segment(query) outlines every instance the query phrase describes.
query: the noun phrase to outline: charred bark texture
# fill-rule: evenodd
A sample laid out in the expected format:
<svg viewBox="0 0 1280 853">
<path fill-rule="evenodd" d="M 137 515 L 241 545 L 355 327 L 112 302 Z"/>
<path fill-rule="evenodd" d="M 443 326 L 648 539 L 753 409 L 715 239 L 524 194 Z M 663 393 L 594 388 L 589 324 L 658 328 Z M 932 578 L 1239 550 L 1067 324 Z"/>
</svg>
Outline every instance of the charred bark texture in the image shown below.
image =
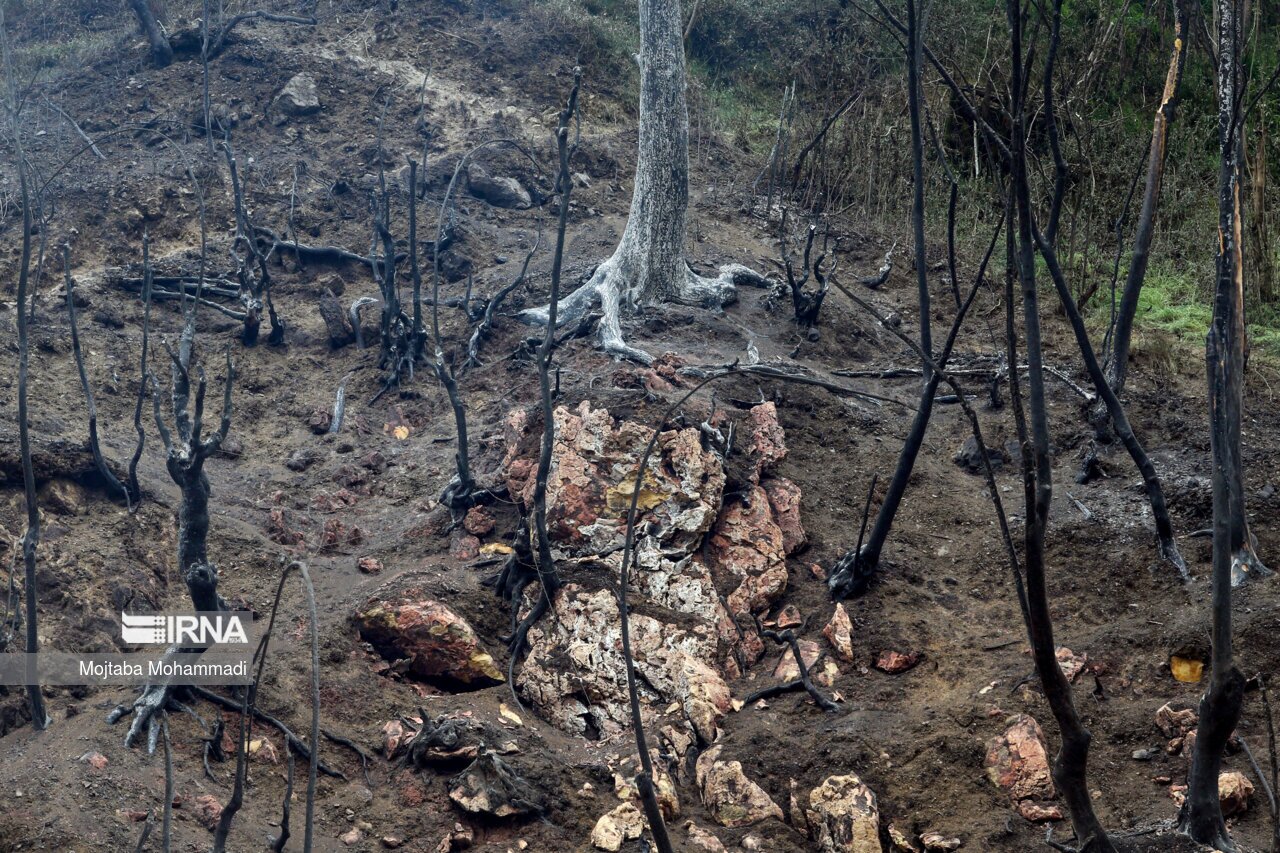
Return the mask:
<svg viewBox="0 0 1280 853">
<path fill-rule="evenodd" d="M 160 69 L 172 64 L 174 57 L 174 52 L 167 37 L 164 33 L 149 5 L 147 0 L 129 0 L 130 5 L 138 21 L 141 31 L 147 39 L 150 46 L 153 64 Z"/>
<path fill-rule="evenodd" d="M 1160 196 L 1167 153 L 1169 131 L 1174 121 L 1179 100 L 1186 53 L 1187 0 L 1172 0 L 1174 35 L 1171 57 L 1160 104 L 1155 113 L 1141 210 L 1134 237 L 1134 246 L 1120 302 L 1117 311 L 1108 381 L 1117 396 L 1123 394 L 1126 379 L 1133 324 L 1137 313 L 1139 298 L 1149 263 L 1151 245 L 1155 231 L 1155 219 Z"/>
<path fill-rule="evenodd" d="M 1029 435 L 1030 464 L 1023 467 L 1026 514 L 1024 548 L 1027 599 L 1026 622 L 1036 668 L 1061 735 L 1061 748 L 1055 759 L 1052 772 L 1070 814 L 1080 852 L 1114 853 L 1114 847 L 1095 813 L 1087 782 L 1087 761 L 1091 735 L 1078 714 L 1070 686 L 1057 660 L 1046 577 L 1046 535 L 1052 498 L 1052 469 L 1045 388 L 1042 342 L 1034 260 L 1033 215 L 1028 178 L 1027 149 L 1026 63 L 1022 41 L 1023 17 L 1019 2 L 1006 0 L 1006 13 L 1011 39 L 1011 104 L 1012 128 L 1010 170 L 1016 226 L 1014 264 L 1022 291 L 1025 345 L 1029 369 L 1027 401 L 1030 427 L 1019 432 Z M 1061 14 L 1061 0 L 1057 0 L 1052 11 L 1056 20 Z M 1010 384 L 1018 381 L 1013 373 Z"/>
<path fill-rule="evenodd" d="M 1241 108 L 1242 0 L 1225 0 L 1219 6 L 1217 91 L 1220 147 L 1218 248 L 1213 316 L 1206 342 L 1206 354 L 1212 459 L 1213 522 L 1211 627 L 1212 649 L 1210 678 L 1200 703 L 1200 722 L 1189 773 L 1187 797 L 1180 815 L 1180 827 L 1196 841 L 1227 851 L 1236 850 L 1225 826 L 1218 794 L 1218 777 L 1224 748 L 1242 713 L 1244 678 L 1234 662 L 1231 607 L 1233 576 L 1239 569 L 1238 558 L 1242 535 L 1246 535 L 1241 454 L 1242 384 L 1244 357 L 1243 274 L 1240 170 L 1238 137 L 1244 117 Z"/>
</svg>

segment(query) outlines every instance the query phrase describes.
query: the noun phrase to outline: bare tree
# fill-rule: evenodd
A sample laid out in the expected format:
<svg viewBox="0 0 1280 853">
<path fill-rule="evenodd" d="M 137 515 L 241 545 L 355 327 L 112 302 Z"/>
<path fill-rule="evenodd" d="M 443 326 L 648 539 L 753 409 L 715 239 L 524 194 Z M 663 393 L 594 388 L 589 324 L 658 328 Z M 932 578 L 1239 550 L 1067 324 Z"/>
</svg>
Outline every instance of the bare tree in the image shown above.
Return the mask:
<svg viewBox="0 0 1280 853">
<path fill-rule="evenodd" d="M 171 399 L 173 430 L 167 425 L 161 411 L 159 382 L 151 375 L 155 423 L 166 452 L 166 463 L 170 476 L 182 492 L 178 516 L 178 567 L 195 610 L 205 612 L 223 611 L 227 609 L 217 590 L 219 572 L 207 557 L 210 485 L 203 465 L 220 448 L 230 429 L 235 371 L 229 347 L 226 352 L 222 413 L 219 427 L 209 437 L 204 436 L 204 411 L 207 383 L 203 368 L 193 368 L 197 300 L 187 302 L 185 321 L 177 351 L 167 346 L 171 361 Z M 172 706 L 172 686 L 165 681 L 147 685 L 132 705 L 119 705 L 107 718 L 113 724 L 132 710 L 135 716 L 125 737 L 125 745 L 131 745 L 146 727 L 148 734 L 148 750 L 154 752 L 159 731 L 159 713 Z M 200 650 L 175 647 L 166 650 L 166 656 Z M 196 370 L 194 396 L 192 400 L 192 369 Z"/>
<path fill-rule="evenodd" d="M 1155 112 L 1152 135 L 1147 160 L 1147 171 L 1141 209 L 1134 237 L 1134 245 L 1122 294 L 1114 320 L 1113 346 L 1107 379 L 1117 397 L 1123 393 L 1127 372 L 1133 324 L 1137 313 L 1139 298 L 1149 263 L 1151 246 L 1155 231 L 1155 219 L 1160 197 L 1167 154 L 1169 132 L 1176 115 L 1184 69 L 1187 43 L 1187 0 L 1171 0 L 1173 15 L 1173 42 L 1171 55 L 1160 104 Z M 1104 415 L 1101 403 L 1096 415 Z M 1101 417 L 1095 417 L 1095 422 L 1102 423 Z"/>
<path fill-rule="evenodd" d="M 1091 736 L 1076 708 L 1070 686 L 1057 660 L 1046 581 L 1046 538 L 1053 490 L 1040 318 L 1034 256 L 1034 218 L 1028 178 L 1027 151 L 1027 86 L 1031 50 L 1024 52 L 1022 7 L 1018 0 L 1006 0 L 1006 14 L 1010 35 L 1010 114 L 1012 119 L 1009 163 L 1016 231 L 1013 260 L 1022 293 L 1024 340 L 1028 365 L 1027 410 L 1029 428 L 1023 424 L 1024 410 L 1016 404 L 1020 436 L 1025 436 L 1023 470 L 1025 507 L 1024 550 L 1027 603 L 1027 626 L 1037 671 L 1063 742 L 1053 764 L 1053 776 L 1067 805 L 1080 853 L 1114 853 L 1114 847 L 1096 815 L 1087 782 L 1087 760 Z M 1056 38 L 1063 0 L 1055 0 L 1052 43 Z M 1051 73 L 1056 44 L 1051 44 L 1047 56 L 1046 77 Z M 1061 183 L 1055 190 L 1055 209 L 1060 202 Z M 1011 369 L 1011 386 L 1019 382 L 1017 371 Z"/>
<path fill-rule="evenodd" d="M 36 587 L 36 551 L 39 545 L 41 530 L 31 450 L 28 408 L 29 338 L 28 331 L 29 315 L 25 308 L 29 287 L 32 250 L 32 213 L 34 201 L 31 191 L 29 169 L 22 141 L 17 85 L 3 11 L 0 7 L 0 38 L 7 88 L 9 121 L 16 156 L 22 206 L 22 240 L 16 296 L 16 316 L 18 341 L 17 410 L 21 462 L 27 518 L 27 528 L 21 540 L 24 568 L 24 592 L 26 616 L 25 652 L 29 655 L 37 654 L 39 646 Z M 27 694 L 33 727 L 42 731 L 49 722 L 35 672 L 28 670 Z"/>
<path fill-rule="evenodd" d="M 641 82 L 638 156 L 630 215 L 622 237 L 613 255 L 600 264 L 586 283 L 560 302 L 558 323 L 578 322 L 596 302 L 601 305 L 600 341 L 607 353 L 648 364 L 652 356 L 624 343 L 621 319 L 646 304 L 666 301 L 719 308 L 736 300 L 736 284 L 764 284 L 760 276 L 742 265 L 723 266 L 714 280 L 693 273 L 685 258 L 684 247 L 688 201 L 688 119 L 681 11 L 679 0 L 640 0 L 639 13 Z M 546 324 L 549 319 L 548 306 L 523 311 L 519 317 L 529 323 Z"/>
<path fill-rule="evenodd" d="M 1245 527 L 1241 445 L 1244 351 L 1245 346 L 1240 151 L 1239 138 L 1245 117 L 1242 102 L 1243 0 L 1224 0 L 1219 4 L 1217 89 L 1220 162 L 1218 193 L 1219 216 L 1214 307 L 1206 348 L 1212 463 L 1213 505 L 1211 673 L 1199 706 L 1199 725 L 1188 778 L 1187 796 L 1180 814 L 1180 827 L 1195 840 L 1228 852 L 1236 849 L 1227 832 L 1218 795 L 1218 779 L 1223 751 L 1241 715 L 1245 679 L 1234 662 L 1231 607 L 1233 575 L 1243 570 L 1241 548 Z"/>
</svg>

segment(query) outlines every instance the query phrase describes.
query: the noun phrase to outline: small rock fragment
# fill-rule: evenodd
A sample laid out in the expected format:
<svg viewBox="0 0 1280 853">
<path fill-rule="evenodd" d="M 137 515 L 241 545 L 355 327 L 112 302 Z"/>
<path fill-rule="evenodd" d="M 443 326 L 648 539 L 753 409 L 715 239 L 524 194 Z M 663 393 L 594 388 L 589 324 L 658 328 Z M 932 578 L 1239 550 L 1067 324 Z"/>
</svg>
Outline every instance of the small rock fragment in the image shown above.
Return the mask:
<svg viewBox="0 0 1280 853">
<path fill-rule="evenodd" d="M 1017 807 L 1018 813 L 1025 819 L 1031 822 L 1060 821 L 1064 819 L 1061 809 L 1055 805 L 1043 805 L 1028 801 L 1021 801 Z"/>
<path fill-rule="evenodd" d="M 216 828 L 224 807 L 214 795 L 204 794 L 194 798 L 191 808 L 196 821 L 203 827 L 212 832 Z"/>
<path fill-rule="evenodd" d="M 708 831 L 690 821 L 685 824 L 687 843 L 690 847 L 710 853 L 727 853 L 726 849 L 721 841 Z"/>
<path fill-rule="evenodd" d="M 830 621 L 823 630 L 823 634 L 839 657 L 847 662 L 851 662 L 855 659 L 851 638 L 852 624 L 843 603 L 838 603 Z"/>
<path fill-rule="evenodd" d="M 699 757 L 696 764 L 696 779 L 704 804 L 713 818 L 722 826 L 731 827 L 748 826 L 768 818 L 783 819 L 783 811 L 759 785 L 747 778 L 739 761 L 719 761 L 722 746 L 714 746 Z"/>
<path fill-rule="evenodd" d="M 797 627 L 803 624 L 803 619 L 798 608 L 793 605 L 786 605 L 779 613 L 776 618 L 776 626 L 780 629 L 784 629 Z"/>
<path fill-rule="evenodd" d="M 920 841 L 928 853 L 944 853 L 957 850 L 962 846 L 962 841 L 957 837 L 947 837 L 937 832 L 926 832 L 921 836 Z"/>
<path fill-rule="evenodd" d="M 639 809 L 632 803 L 626 801 L 599 818 L 591 834 L 591 841 L 596 848 L 607 851 L 619 851 L 624 841 L 639 838 L 644 828 L 644 819 Z"/>
<path fill-rule="evenodd" d="M 339 840 L 344 844 L 348 846 L 352 846 L 359 843 L 363 838 L 363 832 L 357 827 L 353 827 L 348 831 L 339 836 Z"/>
<path fill-rule="evenodd" d="M 86 762 L 95 769 L 100 770 L 106 767 L 108 763 L 108 759 L 98 751 L 87 753 L 81 756 L 81 760 Z"/>
<path fill-rule="evenodd" d="M 365 574 L 377 574 L 381 572 L 383 568 L 381 561 L 374 557 L 370 556 L 365 556 L 358 559 L 358 570 Z"/>
<path fill-rule="evenodd" d="M 919 652 L 914 652 L 903 653 L 891 650 L 885 650 L 879 654 L 874 664 L 875 668 L 890 674 L 898 674 L 906 671 L 916 666 L 923 657 Z"/>
<path fill-rule="evenodd" d="M 1156 725 L 1165 736 L 1171 738 L 1184 736 L 1190 731 L 1196 727 L 1198 718 L 1197 712 L 1193 709 L 1187 709 L 1175 710 L 1169 702 L 1157 709 L 1155 716 Z"/>
</svg>

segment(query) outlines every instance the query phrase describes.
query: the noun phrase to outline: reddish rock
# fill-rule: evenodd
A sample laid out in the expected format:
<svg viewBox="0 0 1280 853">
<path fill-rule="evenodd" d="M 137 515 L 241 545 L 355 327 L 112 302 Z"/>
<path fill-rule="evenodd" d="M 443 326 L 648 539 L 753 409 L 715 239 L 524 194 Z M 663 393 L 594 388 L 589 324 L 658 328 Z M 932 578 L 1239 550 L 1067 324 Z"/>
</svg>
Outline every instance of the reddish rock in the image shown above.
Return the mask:
<svg viewBox="0 0 1280 853">
<path fill-rule="evenodd" d="M 823 634 L 837 654 L 841 659 L 851 663 L 854 659 L 854 655 L 851 636 L 852 624 L 843 603 L 838 603 L 830 621 L 823 630 Z"/>
<path fill-rule="evenodd" d="M 885 650 L 878 655 L 874 665 L 877 669 L 890 674 L 898 674 L 909 670 L 917 665 L 922 660 L 922 655 L 918 652 L 901 653 L 893 650 Z"/>
<path fill-rule="evenodd" d="M 199 824 L 211 832 L 215 829 L 224 808 L 217 798 L 212 795 L 205 794 L 195 797 L 191 802 L 191 810 L 194 817 Z"/>
<path fill-rule="evenodd" d="M 1017 715 L 1009 719 L 1005 732 L 988 741 L 984 765 L 988 778 L 1017 804 L 1023 816 L 1036 810 L 1022 801 L 1049 800 L 1056 796 L 1042 731 L 1038 723 L 1030 715 Z"/>
<path fill-rule="evenodd" d="M 108 759 L 99 752 L 88 752 L 80 758 L 95 769 L 100 770 L 105 768 L 108 763 Z"/>
<path fill-rule="evenodd" d="M 333 549 L 345 542 L 349 534 L 345 524 L 338 518 L 329 518 L 324 523 L 320 540 L 320 546 L 322 550 Z"/>
<path fill-rule="evenodd" d="M 398 720 L 390 720 L 381 728 L 384 744 L 384 756 L 389 761 L 394 758 L 403 746 L 412 738 L 412 734 L 408 732 L 403 724 Z"/>
<path fill-rule="evenodd" d="M 1060 821 L 1064 819 L 1063 811 L 1056 805 L 1051 805 L 1038 804 L 1028 800 L 1018 803 L 1017 808 L 1018 813 L 1025 819 L 1031 822 Z"/>
<path fill-rule="evenodd" d="M 803 549 L 807 544 L 807 536 L 802 526 L 800 509 L 802 493 L 799 486 L 790 480 L 782 477 L 768 477 L 761 483 L 767 495 L 774 519 L 782 533 L 785 553 L 789 556 Z"/>
<path fill-rule="evenodd" d="M 764 490 L 757 485 L 748 495 L 749 503 L 734 501 L 721 512 L 710 537 L 711 573 L 718 583 L 733 588 L 726 600 L 731 613 L 741 615 L 755 614 L 768 609 L 785 591 L 788 579 L 781 529 L 774 523 Z"/>
<path fill-rule="evenodd" d="M 465 516 L 463 527 L 467 532 L 476 536 L 480 536 L 490 533 L 494 528 L 496 523 L 494 517 L 486 508 L 476 506 L 470 509 Z"/>
<path fill-rule="evenodd" d="M 292 529 L 287 522 L 284 508 L 274 506 L 269 512 L 269 518 L 266 527 L 266 531 L 270 540 L 278 544 L 293 547 L 305 545 L 305 537 L 302 533 Z"/>
<path fill-rule="evenodd" d="M 307 422 L 309 427 L 314 434 L 321 435 L 327 433 L 331 425 L 332 417 L 328 410 L 318 409 L 312 411 L 308 417 Z"/>
<path fill-rule="evenodd" d="M 440 602 L 429 599 L 386 601 L 375 596 L 357 611 L 355 620 L 363 639 L 372 644 L 387 658 L 410 658 L 409 673 L 421 678 L 443 678 L 475 688 L 490 686 L 505 680 L 490 654 L 484 650 L 469 623 Z"/>
<path fill-rule="evenodd" d="M 773 673 L 774 678 L 784 683 L 800 678 L 800 671 L 792 651 L 789 647 L 776 666 Z M 802 639 L 797 642 L 801 652 L 801 657 L 805 664 L 806 668 L 812 668 L 821 654 L 821 649 L 816 641 Z"/>
<path fill-rule="evenodd" d="M 798 627 L 803 624 L 803 619 L 798 608 L 793 605 L 786 605 L 778 614 L 775 619 L 776 626 L 780 629 L 785 629 Z"/>
<path fill-rule="evenodd" d="M 377 574 L 381 572 L 383 568 L 383 564 L 376 557 L 370 556 L 365 556 L 358 559 L 358 568 L 362 573 L 369 574 Z"/>
<path fill-rule="evenodd" d="M 480 542 L 476 536 L 459 531 L 455 531 L 450 552 L 453 558 L 459 560 L 473 560 L 479 556 Z"/>
<path fill-rule="evenodd" d="M 1060 668 L 1069 682 L 1074 682 L 1087 665 L 1088 655 L 1077 655 L 1068 647 L 1057 647 L 1056 656 Z"/>
<path fill-rule="evenodd" d="M 751 437 L 747 447 L 747 452 L 754 464 L 754 481 L 758 483 L 761 475 L 767 472 L 778 462 L 785 458 L 787 451 L 784 432 L 778 420 L 776 407 L 773 402 L 766 402 L 752 408 L 748 417 Z"/>
</svg>

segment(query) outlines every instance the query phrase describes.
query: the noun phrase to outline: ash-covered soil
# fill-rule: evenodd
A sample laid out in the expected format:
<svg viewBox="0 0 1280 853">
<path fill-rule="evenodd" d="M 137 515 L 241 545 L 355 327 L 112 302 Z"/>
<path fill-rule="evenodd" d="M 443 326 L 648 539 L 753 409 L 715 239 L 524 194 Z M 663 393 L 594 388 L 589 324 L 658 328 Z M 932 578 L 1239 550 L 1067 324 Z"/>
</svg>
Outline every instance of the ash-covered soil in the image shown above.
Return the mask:
<svg viewBox="0 0 1280 853">
<path fill-rule="evenodd" d="M 449 403 L 425 364 L 403 388 L 369 404 L 383 383 L 375 349 L 331 348 L 315 302 L 327 287 L 347 301 L 379 291 L 364 265 L 292 258 L 274 268 L 276 307 L 289 326 L 285 346 L 242 346 L 236 321 L 202 308 L 197 348 L 217 399 L 228 345 L 237 365 L 231 438 L 206 467 L 212 485 L 210 551 L 227 601 L 267 614 L 284 559 L 305 557 L 318 595 L 323 727 L 364 747 L 372 760 L 325 740 L 322 759 L 345 777 L 320 776 L 317 801 L 317 850 L 376 850 L 398 837 L 406 850 L 441 851 L 459 822 L 475 850 L 583 851 L 598 818 L 618 805 L 613 779 L 635 761 L 631 734 L 594 738 L 560 730 L 514 704 L 507 684 L 460 692 L 398 672 L 362 643 L 352 616 L 383 585 L 405 582 L 464 616 L 504 672 L 511 613 L 483 583 L 497 567 L 440 526 L 436 500 L 452 474 L 456 439 Z M 200 63 L 151 70 L 132 37 L 107 59 L 61 76 L 47 91 L 99 143 L 101 161 L 52 113 L 42 112 L 27 144 L 54 201 L 32 330 L 31 426 L 39 457 L 45 523 L 37 576 L 44 649 L 116 651 L 120 609 L 183 608 L 187 596 L 175 563 L 177 499 L 147 407 L 142 509 L 131 515 L 87 472 L 85 404 L 72 361 L 57 246 L 69 242 L 87 362 L 109 459 L 122 464 L 132 451 L 142 304 L 120 280 L 137 275 L 145 230 L 158 273 L 191 272 L 198 256 L 203 198 L 211 269 L 228 271 L 232 210 L 225 169 L 211 166 L 200 131 Z M 855 773 L 876 793 L 882 823 L 914 838 L 935 831 L 975 851 L 1040 850 L 1044 827 L 1024 820 L 982 769 L 988 743 L 1014 714 L 1032 714 L 1055 744 L 1053 720 L 1036 684 L 1010 576 L 983 481 L 952 462 L 969 429 L 957 406 L 938 406 L 885 555 L 882 574 L 864 596 L 847 602 L 853 653 L 829 687 L 841 710 L 827 714 L 796 692 L 724 715 L 717 743 L 788 814 L 792 787 L 807 793 L 831 776 Z M 256 222 L 309 243 L 367 252 L 380 137 L 389 179 L 401 182 L 405 157 L 427 155 L 423 233 L 433 237 L 441 196 L 462 153 L 486 139 L 511 136 L 551 164 L 551 127 L 580 49 L 545 13 L 493 17 L 441 8 L 429 19 L 366 9 L 324 13 L 317 28 L 248 24 L 210 67 L 213 110 L 229 127 Z M 1103 454 L 1108 477 L 1081 486 L 1074 481 L 1089 435 L 1079 397 L 1062 382 L 1049 381 L 1055 486 L 1048 564 L 1057 643 L 1088 659 L 1076 682 L 1076 702 L 1094 736 L 1090 780 L 1103 823 L 1121 832 L 1172 819 L 1187 765 L 1154 723 L 1161 705 L 1192 707 L 1200 689 L 1170 676 L 1170 654 L 1207 660 L 1209 538 L 1189 538 L 1211 519 L 1204 376 L 1140 363 L 1129 385 L 1129 414 L 1160 470 L 1194 582 L 1186 587 L 1159 557 L 1139 475 L 1119 448 Z M 120 687 L 49 688 L 50 729 L 32 732 L 20 690 L 0 691 L 0 850 L 133 850 L 148 811 L 158 819 L 164 788 L 163 758 L 123 747 L 124 724 L 107 726 L 106 712 L 134 694 Z M 806 619 L 802 637 L 820 643 L 835 606 L 811 566 L 828 566 L 854 544 L 871 475 L 886 483 L 910 421 L 918 380 L 835 380 L 903 404 L 832 395 L 825 390 L 741 376 L 717 385 L 714 404 L 736 420 L 760 400 L 775 402 L 788 453 L 774 473 L 798 484 L 808 547 L 789 557 L 786 589 L 765 617 L 792 606 Z M 828 297 L 814 343 L 765 292 L 745 288 L 723 313 L 678 306 L 646 312 L 627 329 L 630 343 L 696 365 L 726 365 L 755 347 L 761 361 L 815 371 L 913 366 L 911 354 L 838 292 Z M 519 747 L 506 759 L 546 800 L 542 818 L 488 821 L 461 813 L 449 800 L 446 781 L 457 771 L 416 770 L 383 756 L 385 723 L 460 712 L 502 728 Z M 576 281 L 612 250 L 628 213 L 635 129 L 625 69 L 586 60 L 582 134 L 566 255 L 566 282 Z M 506 309 L 539 303 L 548 291 L 554 209 L 504 210 L 462 193 L 456 241 L 442 259 L 449 295 L 492 293 L 512 279 L 540 230 L 542 245 Z M 777 274 L 775 230 L 742 210 L 760 163 L 710 138 L 692 157 L 689 257 L 701 270 L 734 261 Z M 499 480 L 508 413 L 537 403 L 536 373 L 523 342 L 536 333 L 502 316 L 476 367 L 459 374 L 480 481 Z M 683 388 L 646 388 L 641 372 L 602 355 L 587 337 L 556 349 L 561 406 L 607 408 L 617 419 L 652 424 Z M 172 715 L 176 850 L 208 848 L 200 797 L 229 798 L 234 761 L 203 766 L 204 731 L 190 715 Z M 310 727 L 306 600 L 291 582 L 258 703 L 301 735 Z M 1264 559 L 1278 549 L 1273 389 L 1259 367 L 1248 379 L 1245 439 L 1251 523 Z M 258 725 L 245 806 L 234 823 L 229 850 L 261 850 L 274 832 L 285 787 L 285 743 L 277 730 Z M 687 851 L 686 821 L 712 833 L 729 849 L 818 850 L 789 820 L 725 828 L 708 813 L 695 786 L 681 784 L 673 837 Z M 1276 581 L 1243 589 L 1236 608 L 1237 657 L 1246 674 L 1271 673 L 1277 660 Z M 16 370 L 0 373 L 0 524 L 6 549 L 25 528 L 15 420 Z M 852 214 L 838 222 L 844 280 L 871 273 L 898 233 L 872 233 Z M 957 349 L 958 362 L 997 354 L 1004 317 L 993 291 L 981 297 Z M 914 335 L 914 278 L 902 251 L 886 285 L 870 297 Z M 508 150 L 479 158 L 491 174 L 519 179 L 539 201 L 552 179 Z M 163 341 L 175 341 L 182 320 L 174 301 L 153 306 L 151 368 L 168 387 Z M 310 116 L 281 116 L 272 101 L 289 79 L 311 74 L 322 108 Z M 1261 787 L 1231 826 L 1243 844 L 1264 848 L 1271 831 Z M 1046 360 L 1085 385 L 1068 327 L 1050 316 Z M 738 699 L 770 683 L 780 650 L 767 643 L 764 657 L 729 685 Z M 344 385 L 349 405 L 341 433 L 316 436 L 310 423 Z M 992 446 L 1014 437 L 1009 409 L 990 410 L 975 383 L 984 430 Z M 3 280 L 15 282 L 22 218 L 5 211 Z M 1012 462 L 998 472 L 1015 535 L 1020 532 L 1021 482 Z M 1251 694 L 1239 733 L 1259 755 L 1266 752 L 1260 706 Z M 482 543 L 510 543 L 519 516 L 501 501 Z M 920 664 L 894 675 L 871 666 L 883 651 L 919 652 Z M 935 330 L 951 323 L 950 291 L 941 270 L 934 274 Z M 450 348 L 465 346 L 468 324 L 457 309 L 440 309 Z M 300 844 L 305 761 L 298 761 L 293 844 Z M 408 195 L 397 191 L 392 216 L 403 238 Z M 11 329 L 17 308 L 7 284 L 0 315 Z M 1225 768 L 1250 773 L 1244 754 L 1232 754 Z M 961 277 L 973 276 L 977 259 L 961 258 Z M 362 557 L 381 562 L 377 575 L 360 570 Z M 195 701 L 207 725 L 220 712 Z M 707 412 L 710 391 L 689 412 Z"/>
</svg>

